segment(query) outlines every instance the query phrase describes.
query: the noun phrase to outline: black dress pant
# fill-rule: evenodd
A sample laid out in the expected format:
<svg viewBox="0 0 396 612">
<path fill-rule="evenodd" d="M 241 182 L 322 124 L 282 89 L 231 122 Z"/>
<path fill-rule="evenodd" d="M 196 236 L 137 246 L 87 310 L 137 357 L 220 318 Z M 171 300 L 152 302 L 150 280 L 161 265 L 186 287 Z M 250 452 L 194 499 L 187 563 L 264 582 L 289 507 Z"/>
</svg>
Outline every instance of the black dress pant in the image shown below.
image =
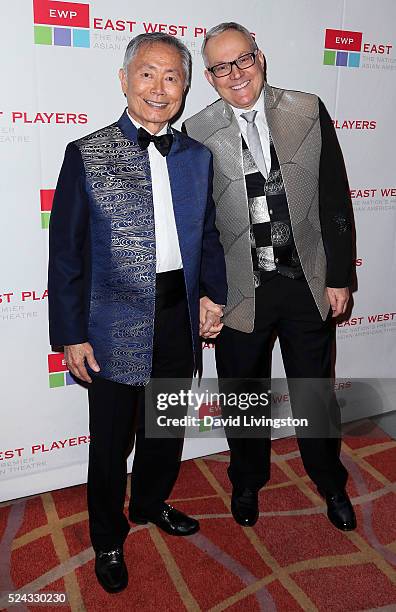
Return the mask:
<svg viewBox="0 0 396 612">
<path fill-rule="evenodd" d="M 315 421 L 316 433 L 304 438 L 300 431 L 297 437 L 302 460 L 307 473 L 316 485 L 325 491 L 330 492 L 345 488 L 348 473 L 339 458 L 340 446 L 339 430 L 340 412 L 331 384 L 331 357 L 334 334 L 330 317 L 323 323 L 305 279 L 289 279 L 278 274 L 256 289 L 255 304 L 255 325 L 252 333 L 244 333 L 225 326 L 216 343 L 216 364 L 221 388 L 227 384 L 227 379 L 258 379 L 271 380 L 271 356 L 274 334 L 278 336 L 285 370 L 288 380 L 291 405 L 293 416 L 297 418 L 309 417 L 309 421 Z M 231 454 L 228 472 L 234 488 L 241 489 L 247 487 L 258 491 L 270 478 L 270 454 L 271 446 L 270 431 L 266 436 L 247 438 L 227 436 Z M 317 385 L 328 384 L 331 390 L 325 402 L 322 393 L 318 394 L 313 381 L 297 381 L 303 379 L 319 379 Z"/>
<path fill-rule="evenodd" d="M 169 496 L 179 472 L 183 440 L 179 438 L 145 438 L 145 386 L 132 386 L 109 381 L 96 376 L 89 388 L 90 441 L 88 479 L 88 506 L 91 541 L 95 550 L 110 550 L 116 546 L 122 545 L 129 531 L 129 524 L 124 512 L 127 477 L 127 457 L 135 439 L 135 452 L 132 474 L 132 490 L 130 506 L 141 513 L 155 511 Z M 157 284 L 154 329 L 152 378 L 192 378 L 194 363 L 191 336 L 191 330 L 184 281 L 183 270 L 157 274 Z"/>
</svg>

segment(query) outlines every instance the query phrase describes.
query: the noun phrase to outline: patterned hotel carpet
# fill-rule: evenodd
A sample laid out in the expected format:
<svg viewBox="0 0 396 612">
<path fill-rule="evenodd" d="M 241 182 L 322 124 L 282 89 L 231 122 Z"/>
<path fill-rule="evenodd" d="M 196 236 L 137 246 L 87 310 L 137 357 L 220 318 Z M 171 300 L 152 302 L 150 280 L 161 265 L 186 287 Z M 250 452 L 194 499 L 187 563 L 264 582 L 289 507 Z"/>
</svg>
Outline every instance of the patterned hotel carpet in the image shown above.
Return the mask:
<svg viewBox="0 0 396 612">
<path fill-rule="evenodd" d="M 7 609 L 4 591 L 37 592 L 54 591 L 67 593 L 69 605 L 60 607 L 19 605 L 17 610 L 110 610 L 170 611 L 192 610 L 273 611 L 322 610 L 331 611 L 396 610 L 396 502 L 394 477 L 396 473 L 396 443 L 378 429 L 372 434 L 347 435 L 343 447 L 343 459 L 350 473 L 349 490 L 357 510 L 358 530 L 344 534 L 331 526 L 324 513 L 324 505 L 305 475 L 293 438 L 273 443 L 272 480 L 261 494 L 259 521 L 254 528 L 242 529 L 230 517 L 230 487 L 226 474 L 227 454 L 216 455 L 183 463 L 181 474 L 173 496 L 175 506 L 201 519 L 201 532 L 188 538 L 176 538 L 165 535 L 155 527 L 142 526 L 131 529 L 125 548 L 130 577 L 129 588 L 121 594 L 109 596 L 97 585 L 93 571 L 93 555 L 88 536 L 84 486 L 79 486 L 0 505 L 0 609 Z"/>
</svg>

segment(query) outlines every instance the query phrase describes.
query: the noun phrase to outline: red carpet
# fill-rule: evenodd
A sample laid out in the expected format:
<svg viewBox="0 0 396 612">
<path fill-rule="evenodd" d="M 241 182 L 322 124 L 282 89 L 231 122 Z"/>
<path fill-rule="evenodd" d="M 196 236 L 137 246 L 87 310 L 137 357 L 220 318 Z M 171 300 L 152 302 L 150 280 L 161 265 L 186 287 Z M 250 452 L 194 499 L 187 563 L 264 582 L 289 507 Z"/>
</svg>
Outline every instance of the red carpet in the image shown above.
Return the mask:
<svg viewBox="0 0 396 612">
<path fill-rule="evenodd" d="M 121 594 L 109 596 L 97 584 L 93 570 L 93 553 L 89 542 L 84 485 L 0 505 L 0 609 L 9 609 L 5 592 L 34 593 L 65 592 L 69 603 L 63 606 L 19 604 L 18 610 L 122 610 L 149 612 L 189 610 L 276 611 L 318 610 L 331 611 L 396 610 L 396 502 L 394 478 L 396 471 L 396 442 L 377 429 L 368 435 L 363 426 L 358 435 L 345 435 L 343 447 L 343 459 L 350 473 L 348 489 L 356 509 L 359 528 L 354 532 L 343 533 L 335 529 L 326 518 L 324 504 L 305 474 L 293 439 L 274 441 L 271 483 L 260 494 L 260 519 L 254 528 L 243 529 L 234 522 L 230 514 L 230 486 L 226 473 L 227 453 L 183 463 L 180 477 L 173 493 L 172 504 L 201 520 L 201 532 L 188 538 L 177 538 L 165 535 L 155 527 L 140 526 L 132 528 L 126 543 L 125 552 L 130 578 L 129 588 Z"/>
</svg>

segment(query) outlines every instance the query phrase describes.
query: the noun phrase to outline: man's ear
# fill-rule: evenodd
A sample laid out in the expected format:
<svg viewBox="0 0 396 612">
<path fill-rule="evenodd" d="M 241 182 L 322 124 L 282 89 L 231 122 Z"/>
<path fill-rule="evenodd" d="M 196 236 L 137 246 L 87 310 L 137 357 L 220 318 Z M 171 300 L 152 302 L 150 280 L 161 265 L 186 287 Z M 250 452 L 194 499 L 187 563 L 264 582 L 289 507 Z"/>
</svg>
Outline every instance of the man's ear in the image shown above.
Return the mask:
<svg viewBox="0 0 396 612">
<path fill-rule="evenodd" d="M 126 94 L 127 88 L 127 79 L 126 74 L 123 68 L 121 68 L 118 74 L 120 81 L 123 93 Z"/>
<path fill-rule="evenodd" d="M 263 52 L 260 50 L 258 50 L 258 52 L 257 57 L 260 64 L 264 71 L 265 65 L 265 58 Z"/>
<path fill-rule="evenodd" d="M 206 69 L 205 68 L 204 74 L 208 82 L 214 87 L 214 81 L 212 73 Z"/>
</svg>

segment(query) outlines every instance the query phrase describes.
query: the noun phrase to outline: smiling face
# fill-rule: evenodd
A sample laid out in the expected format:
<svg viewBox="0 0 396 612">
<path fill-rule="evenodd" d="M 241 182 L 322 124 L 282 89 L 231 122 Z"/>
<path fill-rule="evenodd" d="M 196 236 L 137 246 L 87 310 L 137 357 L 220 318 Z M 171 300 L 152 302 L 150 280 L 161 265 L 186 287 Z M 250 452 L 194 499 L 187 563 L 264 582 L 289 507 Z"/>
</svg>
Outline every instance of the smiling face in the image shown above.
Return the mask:
<svg viewBox="0 0 396 612">
<path fill-rule="evenodd" d="M 178 112 L 182 103 L 185 84 L 185 76 L 181 57 L 179 52 L 174 48 L 162 42 L 144 44 L 138 48 L 137 52 L 128 65 L 127 74 L 121 68 L 119 73 L 122 89 L 127 98 L 129 112 L 131 117 L 154 134 L 158 133 Z"/>
<path fill-rule="evenodd" d="M 242 70 L 233 65 L 231 74 L 218 78 L 206 69 L 205 76 L 221 97 L 233 107 L 247 109 L 252 108 L 260 95 L 264 84 L 264 57 L 260 49 L 257 54 L 255 63 L 249 68 Z M 212 67 L 220 63 L 233 61 L 241 56 L 254 50 L 252 42 L 243 33 L 236 30 L 230 29 L 208 40 L 205 49 L 206 66 Z"/>
</svg>

